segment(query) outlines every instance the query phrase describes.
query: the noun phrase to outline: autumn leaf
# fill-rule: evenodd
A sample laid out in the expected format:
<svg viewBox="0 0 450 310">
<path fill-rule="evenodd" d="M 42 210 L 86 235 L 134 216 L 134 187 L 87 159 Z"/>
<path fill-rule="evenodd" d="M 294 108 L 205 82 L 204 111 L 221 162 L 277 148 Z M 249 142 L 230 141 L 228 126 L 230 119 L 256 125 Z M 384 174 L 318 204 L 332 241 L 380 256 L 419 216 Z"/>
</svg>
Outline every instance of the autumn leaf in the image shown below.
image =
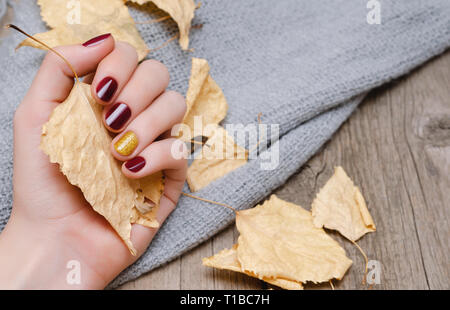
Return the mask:
<svg viewBox="0 0 450 310">
<path fill-rule="evenodd" d="M 61 171 L 67 178 L 70 183 L 80 188 L 85 198 L 93 208 L 97 212 L 106 218 L 134 255 L 136 251 L 131 242 L 130 236 L 132 223 L 138 223 L 150 227 L 160 226 L 156 220 L 156 212 L 164 186 L 162 174 L 158 173 L 139 180 L 128 179 L 121 173 L 121 164 L 111 155 L 110 146 L 112 139 L 102 122 L 102 107 L 94 101 L 91 95 L 90 85 L 77 82 L 66 100 L 55 108 L 48 122 L 43 126 L 41 144 L 41 149 L 48 155 L 51 163 L 58 163 Z"/>
<path fill-rule="evenodd" d="M 99 35 L 107 33 L 111 33 L 117 41 L 123 41 L 128 43 L 135 47 L 140 61 L 148 54 L 149 50 L 147 46 L 141 37 L 129 12 L 127 7 L 122 0 L 79 0 L 79 11 L 77 5 L 73 7 L 68 7 L 66 2 L 58 0 L 38 0 L 41 10 L 41 15 L 43 19 L 52 30 L 46 32 L 36 34 L 33 36 L 52 47 L 63 45 L 79 44 Z M 18 45 L 18 47 L 27 46 L 43 49 L 41 45 L 28 38 Z"/>
<path fill-rule="evenodd" d="M 356 241 L 369 232 L 374 232 L 376 228 L 372 218 L 367 208 L 364 198 L 359 190 L 345 172 L 342 167 L 336 167 L 334 175 L 327 182 L 317 195 L 312 204 L 312 212 L 314 225 L 317 227 L 326 227 L 326 228 L 339 231 L 343 236 L 352 241 Z"/>
<path fill-rule="evenodd" d="M 227 133 L 225 129 L 217 125 L 211 136 L 206 142 L 201 151 L 196 156 L 194 160 L 188 169 L 187 176 L 187 181 L 192 192 L 198 191 L 214 181 L 234 170 L 246 164 L 248 157 L 248 153 L 246 149 L 236 144 L 233 138 Z"/>
<path fill-rule="evenodd" d="M 194 0 L 128 0 L 141 5 L 151 2 L 155 4 L 158 8 L 168 13 L 177 24 L 179 29 L 180 33 L 179 43 L 183 50 L 187 50 L 189 45 L 189 33 L 191 26 L 192 19 L 194 18 L 194 13 L 196 6 Z"/>
<path fill-rule="evenodd" d="M 208 62 L 204 59 L 196 58 L 192 58 L 191 74 L 190 77 L 188 90 L 186 96 L 186 101 L 187 109 L 183 120 L 183 124 L 187 125 L 190 131 L 189 135 L 184 134 L 180 138 L 185 141 L 188 141 L 195 136 L 206 135 L 203 130 L 209 125 L 217 125 L 226 117 L 228 106 L 227 102 L 222 90 L 209 74 L 210 68 Z M 203 126 L 199 128 L 194 126 L 195 120 Z"/>
<path fill-rule="evenodd" d="M 230 249 L 225 249 L 221 251 L 215 255 L 207 258 L 202 258 L 203 265 L 220 269 L 229 270 L 246 274 L 253 277 L 257 277 L 253 274 L 242 270 L 241 266 L 237 257 L 237 249 L 238 245 L 236 244 Z M 298 282 L 277 278 L 272 279 L 270 278 L 263 278 L 263 282 L 264 281 L 268 283 L 285 289 L 292 290 L 302 290 L 303 288 L 302 284 Z"/>
<path fill-rule="evenodd" d="M 190 167 L 188 168 L 187 179 L 191 192 L 197 191 L 230 172 L 246 164 L 248 157 L 248 152 L 242 147 L 237 145 L 232 137 L 221 127 L 217 125 L 226 117 L 228 106 L 226 99 L 221 89 L 209 74 L 210 70 L 208 62 L 204 59 L 196 58 L 192 58 L 191 74 L 186 99 L 187 109 L 183 121 L 184 127 L 180 127 L 188 133 L 184 132 L 178 137 L 185 141 L 191 141 L 192 137 L 201 136 L 209 137 L 202 149 L 196 156 Z"/>
<path fill-rule="evenodd" d="M 268 278 L 280 278 L 297 282 L 305 283 L 310 281 L 316 283 L 324 282 L 334 278 L 341 279 L 352 263 L 347 257 L 343 248 L 320 228 L 314 226 L 311 213 L 299 206 L 282 200 L 272 194 L 269 200 L 251 209 L 237 212 L 236 219 L 236 225 L 240 235 L 238 239 L 237 255 L 242 270 L 249 272 L 261 279 Z"/>
</svg>

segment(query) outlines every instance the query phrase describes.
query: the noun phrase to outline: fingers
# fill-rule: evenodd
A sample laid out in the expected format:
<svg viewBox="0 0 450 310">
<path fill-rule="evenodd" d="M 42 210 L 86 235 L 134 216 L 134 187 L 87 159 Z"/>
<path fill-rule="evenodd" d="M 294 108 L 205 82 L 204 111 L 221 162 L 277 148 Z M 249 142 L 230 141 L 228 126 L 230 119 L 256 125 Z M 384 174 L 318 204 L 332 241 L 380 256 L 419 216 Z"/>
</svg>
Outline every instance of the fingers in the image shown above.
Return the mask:
<svg viewBox="0 0 450 310">
<path fill-rule="evenodd" d="M 94 78 L 95 73 L 91 73 L 85 76 L 84 77 L 83 79 L 83 83 L 90 84 L 91 84 Z"/>
<path fill-rule="evenodd" d="M 122 172 L 129 178 L 141 178 L 159 171 L 163 170 L 165 175 L 164 193 L 160 200 L 157 216 L 158 223 L 162 224 L 175 207 L 182 190 L 185 181 L 187 170 L 187 148 L 182 141 L 171 138 L 153 142 L 157 137 L 166 132 L 176 124 L 182 121 L 186 110 L 186 106 L 183 96 L 173 91 L 163 92 L 169 83 L 169 75 L 166 68 L 159 62 L 151 60 L 143 63 L 138 67 L 118 96 L 114 104 L 106 107 L 104 113 L 104 124 L 110 131 L 117 132 L 123 131 L 112 141 L 111 148 L 112 154 L 121 161 L 129 160 L 122 165 Z M 131 239 L 138 252 L 137 258 L 143 254 L 156 233 L 157 229 L 145 227 L 135 223 L 132 227 Z"/>
<path fill-rule="evenodd" d="M 105 125 L 110 131 L 117 132 L 126 127 L 126 125 L 134 119 L 164 91 L 168 85 L 169 81 L 169 74 L 167 68 L 160 62 L 153 60 L 147 60 L 140 64 L 128 82 L 119 95 L 115 103 L 105 108 L 103 117 Z"/>
<path fill-rule="evenodd" d="M 20 110 L 28 110 L 27 114 L 32 115 L 30 121 L 37 122 L 39 126 L 46 121 L 51 112 L 57 104 L 65 100 L 69 94 L 74 84 L 74 75 L 66 62 L 53 52 L 48 52 L 30 88 L 21 105 Z M 63 56 L 72 65 L 78 76 L 82 76 L 94 71 L 103 58 L 109 54 L 114 49 L 115 43 L 112 35 L 102 36 L 100 41 L 95 45 L 75 45 L 56 47 L 55 50 Z"/>
<path fill-rule="evenodd" d="M 184 172 L 177 175 L 170 175 L 179 180 L 184 180 L 185 176 L 186 160 L 188 154 L 186 145 L 180 140 L 173 138 L 157 141 L 151 144 L 147 147 L 137 156 L 122 164 L 122 171 L 128 178 L 141 178 L 162 170 L 178 170 Z"/>
<path fill-rule="evenodd" d="M 106 57 L 99 64 L 91 86 L 91 91 L 94 98 L 96 98 L 97 102 L 101 104 L 106 105 L 115 100 L 122 89 L 127 83 L 136 68 L 138 61 L 138 56 L 135 48 L 128 44 L 123 42 L 117 42 L 114 50 Z"/>
<path fill-rule="evenodd" d="M 145 252 L 158 230 L 157 228 L 150 228 L 143 226 L 139 224 L 133 224 L 131 232 L 131 240 L 137 251 L 137 256 L 130 256 L 131 260 L 130 264 L 141 256 Z M 160 205 L 156 217 L 159 224 L 162 225 L 170 214 L 175 208 L 176 204 L 170 199 L 165 196 L 161 196 Z"/>
<path fill-rule="evenodd" d="M 165 169 L 165 180 L 164 193 L 160 200 L 160 204 L 156 216 L 158 222 L 162 225 L 166 219 L 175 208 L 182 190 L 185 181 L 187 168 L 187 160 L 183 158 L 179 159 L 167 159 L 172 152 L 173 146 L 177 147 L 177 143 L 181 143 L 186 151 L 188 150 L 182 141 L 172 138 L 152 143 L 141 155 L 145 157 L 150 163 L 147 167 L 148 170 L 142 170 L 142 174 L 146 171 L 152 173 L 153 169 Z M 136 248 L 139 256 L 143 254 L 156 233 L 157 229 L 145 227 L 135 223 L 132 227 L 131 238 L 133 244 Z M 152 164 L 156 168 L 150 168 Z M 127 171 L 123 172 L 128 175 Z"/>
<path fill-rule="evenodd" d="M 164 193 L 160 201 L 160 205 L 165 204 L 166 208 L 161 210 L 162 216 L 166 216 L 175 209 L 180 195 L 182 191 L 185 182 L 187 167 L 187 160 L 186 163 L 186 168 L 177 170 L 166 170 L 165 176 L 166 178 L 165 184 Z"/>
<path fill-rule="evenodd" d="M 168 91 L 159 96 L 151 105 L 137 116 L 123 131 L 123 132 L 114 138 L 111 145 L 111 152 L 116 158 L 122 161 L 128 160 L 136 156 L 141 152 L 160 135 L 171 128 L 176 124 L 182 121 L 186 109 L 186 105 L 184 101 L 184 97 L 178 93 L 172 91 Z"/>
</svg>

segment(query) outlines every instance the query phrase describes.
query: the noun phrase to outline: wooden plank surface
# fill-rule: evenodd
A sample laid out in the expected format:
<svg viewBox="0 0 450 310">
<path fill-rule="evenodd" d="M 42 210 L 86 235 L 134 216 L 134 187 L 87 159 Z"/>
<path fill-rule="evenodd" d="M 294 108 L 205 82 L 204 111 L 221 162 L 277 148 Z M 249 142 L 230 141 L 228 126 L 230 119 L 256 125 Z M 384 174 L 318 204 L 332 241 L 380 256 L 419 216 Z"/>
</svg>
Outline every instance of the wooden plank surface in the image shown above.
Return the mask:
<svg viewBox="0 0 450 310">
<path fill-rule="evenodd" d="M 341 165 L 361 189 L 377 227 L 377 232 L 366 235 L 358 243 L 366 252 L 369 258 L 381 262 L 381 283 L 372 289 L 450 289 L 450 244 L 450 51 L 426 64 L 409 75 L 372 92 L 356 111 L 319 153 L 315 156 L 281 188 L 274 192 L 281 198 L 299 204 L 308 209 L 315 195 L 332 174 L 334 166 Z M 236 242 L 238 233 L 233 225 L 210 240 L 174 261 L 122 286 L 121 289 L 265 289 L 270 287 L 262 282 L 244 275 L 226 271 L 215 270 L 201 266 L 201 258 L 230 247 Z M 364 260 L 355 247 L 336 233 L 329 232 L 343 246 L 354 263 L 342 281 L 334 281 L 336 289 L 365 289 L 362 283 Z M 306 289 L 330 289 L 327 285 L 307 285 Z"/>
</svg>

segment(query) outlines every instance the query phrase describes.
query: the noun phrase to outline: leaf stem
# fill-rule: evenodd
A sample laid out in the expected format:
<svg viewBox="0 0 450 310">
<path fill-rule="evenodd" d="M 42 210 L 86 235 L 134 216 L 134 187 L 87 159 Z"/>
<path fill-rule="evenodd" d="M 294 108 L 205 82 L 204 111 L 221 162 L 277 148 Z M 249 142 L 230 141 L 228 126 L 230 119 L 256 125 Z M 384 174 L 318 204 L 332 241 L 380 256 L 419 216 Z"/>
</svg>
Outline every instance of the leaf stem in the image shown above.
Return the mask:
<svg viewBox="0 0 450 310">
<path fill-rule="evenodd" d="M 172 41 L 178 38 L 179 36 L 179 34 L 177 34 L 173 36 L 159 46 L 153 49 L 150 49 L 150 52 L 153 52 L 163 48 L 166 46 Z"/>
<path fill-rule="evenodd" d="M 79 79 L 77 74 L 73 67 L 67 59 L 54 49 L 49 46 L 43 42 L 36 38 L 35 38 L 24 31 L 20 28 L 12 24 L 8 24 L 4 27 L 7 28 L 11 28 L 23 34 L 29 38 L 35 41 L 54 53 L 60 57 L 69 67 L 74 75 L 75 78 L 78 83 L 79 81 Z"/>
<path fill-rule="evenodd" d="M 349 239 L 357 248 L 360 252 L 364 258 L 365 260 L 365 271 L 364 276 L 362 282 L 363 285 L 365 285 L 366 281 L 366 279 L 368 271 L 368 258 L 367 256 L 360 246 L 354 241 Z"/>
<path fill-rule="evenodd" d="M 170 17 L 168 14 L 167 16 L 161 17 L 162 18 L 153 19 L 145 21 L 135 22 L 135 24 L 149 24 L 156 23 L 169 19 Z"/>
<path fill-rule="evenodd" d="M 237 213 L 237 210 L 231 206 L 223 203 L 217 202 L 211 200 L 196 196 L 183 192 L 181 192 L 182 195 L 195 199 L 206 202 L 217 205 L 225 207 L 231 210 L 236 213 Z"/>
</svg>

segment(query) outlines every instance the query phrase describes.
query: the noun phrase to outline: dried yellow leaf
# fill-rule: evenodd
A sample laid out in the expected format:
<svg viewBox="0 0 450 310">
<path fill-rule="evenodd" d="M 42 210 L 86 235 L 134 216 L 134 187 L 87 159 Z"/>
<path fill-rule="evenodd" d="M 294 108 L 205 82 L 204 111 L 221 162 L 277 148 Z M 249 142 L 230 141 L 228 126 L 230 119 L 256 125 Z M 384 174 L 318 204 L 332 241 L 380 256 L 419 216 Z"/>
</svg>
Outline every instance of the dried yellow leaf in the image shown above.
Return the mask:
<svg viewBox="0 0 450 310">
<path fill-rule="evenodd" d="M 204 258 L 202 260 L 203 265 L 215 268 L 229 270 L 237 272 L 243 272 L 241 268 L 240 264 L 237 258 L 237 243 L 230 249 L 225 249 L 221 251 L 213 256 Z"/>
<path fill-rule="evenodd" d="M 38 0 L 41 10 L 41 15 L 43 19 L 52 29 L 47 32 L 35 34 L 34 37 L 44 42 L 51 47 L 62 45 L 78 44 L 86 41 L 96 36 L 107 33 L 111 33 L 117 41 L 123 41 L 128 43 L 135 47 L 140 61 L 148 54 L 149 50 L 147 46 L 141 37 L 127 8 L 122 0 L 80 0 L 72 7 L 65 5 L 68 3 L 57 0 Z M 28 38 L 18 45 L 18 47 L 27 46 L 43 49 L 41 45 Z"/>
<path fill-rule="evenodd" d="M 349 240 L 356 241 L 368 232 L 374 232 L 376 228 L 372 218 L 368 210 L 364 199 L 359 189 L 354 185 L 352 181 L 345 172 L 342 167 L 336 167 L 334 174 L 320 191 L 313 202 L 311 211 L 314 219 L 314 225 L 317 227 L 324 227 L 338 231 Z"/>
<path fill-rule="evenodd" d="M 199 135 L 204 135 L 203 130 L 208 124 L 218 124 L 226 117 L 228 106 L 226 99 L 221 89 L 209 74 L 210 68 L 208 62 L 204 59 L 196 58 L 192 58 L 191 74 L 186 99 L 187 108 L 183 122 L 185 124 L 190 127 L 192 137 Z M 197 128 L 202 132 L 194 132 L 194 121 L 196 116 L 198 120 L 201 120 L 202 128 Z"/>
<path fill-rule="evenodd" d="M 221 251 L 215 255 L 207 258 L 202 258 L 203 265 L 215 268 L 229 270 L 246 274 L 253 277 L 257 277 L 255 275 L 249 272 L 243 271 L 237 257 L 237 249 L 238 245 L 236 244 L 230 249 L 225 249 Z M 263 281 L 282 288 L 290 290 L 302 290 L 303 287 L 301 283 L 284 279 L 277 278 L 273 279 L 267 278 L 263 278 Z"/>
<path fill-rule="evenodd" d="M 61 170 L 71 184 L 79 187 L 83 193 L 85 198 L 91 205 L 95 211 L 104 216 L 129 248 L 132 253 L 136 253 L 130 239 L 131 223 L 138 223 L 151 227 L 158 227 L 155 215 L 163 189 L 163 179 L 160 173 L 138 180 L 132 180 L 125 177 L 121 171 L 121 164 L 111 155 L 110 146 L 112 139 L 102 122 L 102 107 L 95 102 L 91 95 L 90 85 L 82 83 L 76 83 L 67 99 L 55 108 L 49 120 L 43 127 L 41 143 L 42 150 L 48 155 L 52 163 L 58 163 Z M 145 197 L 154 203 L 155 207 L 151 208 Z M 138 209 L 146 210 L 144 215 Z"/>
<path fill-rule="evenodd" d="M 240 233 L 237 251 L 238 257 L 242 270 L 253 273 L 260 279 L 269 278 L 280 278 L 292 281 L 304 283 L 310 281 L 317 283 L 324 282 L 334 278 L 341 279 L 353 262 L 346 256 L 345 251 L 339 244 L 326 234 L 324 230 L 314 226 L 311 213 L 299 206 L 282 200 L 272 195 L 270 199 L 252 209 L 237 212 L 236 225 Z"/>
<path fill-rule="evenodd" d="M 133 209 L 133 213 L 131 223 L 136 223 L 144 226 L 156 228 L 160 226 L 156 219 L 157 212 L 159 208 L 160 199 L 163 193 L 164 189 L 164 178 L 162 172 L 158 172 L 138 180 L 139 184 L 138 195 L 138 199 L 137 203 Z"/>
<path fill-rule="evenodd" d="M 192 19 L 194 18 L 194 13 L 196 6 L 194 0 L 129 0 L 140 5 L 150 2 L 153 2 L 158 8 L 168 13 L 177 24 L 179 29 L 180 33 L 179 43 L 183 50 L 187 50 L 189 45 L 189 33 L 191 26 Z"/>
<path fill-rule="evenodd" d="M 152 203 L 157 206 L 163 193 L 164 189 L 164 180 L 162 172 L 158 172 L 143 178 L 139 179 L 139 183 L 140 183 L 139 187 L 145 197 Z"/>
<path fill-rule="evenodd" d="M 217 126 L 212 135 L 206 142 L 202 149 L 201 153 L 197 154 L 195 159 L 189 167 L 187 173 L 187 181 L 192 192 L 197 191 L 206 186 L 215 180 L 240 167 L 247 163 L 248 153 L 246 149 L 236 144 L 234 140 L 223 127 Z"/>
</svg>

